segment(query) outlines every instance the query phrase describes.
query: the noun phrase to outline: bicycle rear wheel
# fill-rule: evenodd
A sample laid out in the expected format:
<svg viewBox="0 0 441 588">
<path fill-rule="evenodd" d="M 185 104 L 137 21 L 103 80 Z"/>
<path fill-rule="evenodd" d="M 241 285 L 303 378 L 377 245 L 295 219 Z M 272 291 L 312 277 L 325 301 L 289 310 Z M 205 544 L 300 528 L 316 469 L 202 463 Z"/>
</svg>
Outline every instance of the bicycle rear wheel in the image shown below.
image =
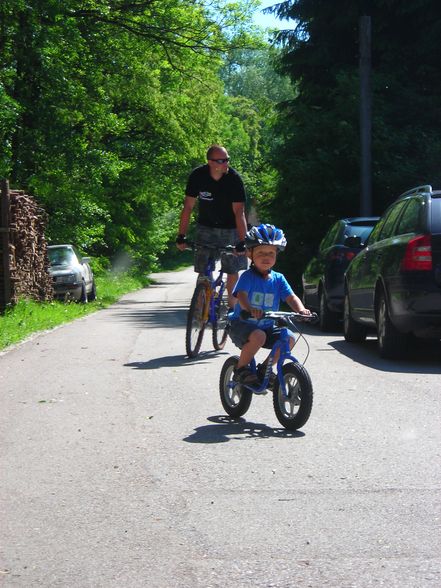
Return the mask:
<svg viewBox="0 0 441 588">
<path fill-rule="evenodd" d="M 207 287 L 202 283 L 197 284 L 192 297 L 187 317 L 186 336 L 186 352 L 189 358 L 193 358 L 197 356 L 200 350 L 201 345 L 207 321 L 205 317 L 206 313 L 205 310 L 207 302 Z"/>
<path fill-rule="evenodd" d="M 228 310 L 228 302 L 226 293 L 222 293 L 222 298 L 219 299 L 219 287 L 217 287 L 214 292 L 215 308 L 215 318 L 212 327 L 212 339 L 214 350 L 221 350 L 224 348 L 228 335 L 228 322 L 227 318 Z"/>
<path fill-rule="evenodd" d="M 313 401 L 313 389 L 311 380 L 309 375 L 305 368 L 300 364 L 291 362 L 283 366 L 283 377 L 288 394 L 288 398 L 284 396 L 278 378 L 273 393 L 273 404 L 275 413 L 278 420 L 282 426 L 289 430 L 296 430 L 302 427 L 307 421 L 311 413 Z"/>
</svg>

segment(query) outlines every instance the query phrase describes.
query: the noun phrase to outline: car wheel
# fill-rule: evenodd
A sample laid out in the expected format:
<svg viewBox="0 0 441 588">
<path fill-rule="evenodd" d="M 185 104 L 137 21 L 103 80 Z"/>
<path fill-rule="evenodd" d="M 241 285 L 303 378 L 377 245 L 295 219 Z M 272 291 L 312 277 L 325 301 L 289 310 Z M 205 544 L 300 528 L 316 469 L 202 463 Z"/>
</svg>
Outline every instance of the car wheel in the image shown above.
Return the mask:
<svg viewBox="0 0 441 588">
<path fill-rule="evenodd" d="M 365 326 L 358 323 L 352 318 L 350 302 L 348 293 L 345 294 L 344 303 L 343 328 L 345 340 L 348 342 L 354 342 L 356 343 L 364 341 L 367 335 L 367 329 Z"/>
<path fill-rule="evenodd" d="M 378 346 L 380 357 L 387 359 L 397 359 L 404 356 L 407 349 L 409 338 L 408 334 L 403 334 L 398 331 L 393 324 L 390 318 L 389 312 L 384 291 L 379 296 L 377 310 L 377 326 Z"/>
<path fill-rule="evenodd" d="M 94 279 L 92 282 L 92 286 L 91 291 L 88 296 L 88 300 L 90 301 L 94 301 L 96 298 L 96 285 Z"/>
<path fill-rule="evenodd" d="M 339 326 L 339 322 L 337 313 L 331 311 L 328 306 L 326 296 L 326 294 L 323 290 L 320 295 L 319 304 L 319 325 L 321 330 L 325 332 L 329 331 L 333 331 L 337 330 Z"/>
<path fill-rule="evenodd" d="M 85 283 L 84 281 L 82 282 L 81 295 L 79 301 L 82 303 L 87 303 L 88 301 L 88 296 Z"/>
</svg>

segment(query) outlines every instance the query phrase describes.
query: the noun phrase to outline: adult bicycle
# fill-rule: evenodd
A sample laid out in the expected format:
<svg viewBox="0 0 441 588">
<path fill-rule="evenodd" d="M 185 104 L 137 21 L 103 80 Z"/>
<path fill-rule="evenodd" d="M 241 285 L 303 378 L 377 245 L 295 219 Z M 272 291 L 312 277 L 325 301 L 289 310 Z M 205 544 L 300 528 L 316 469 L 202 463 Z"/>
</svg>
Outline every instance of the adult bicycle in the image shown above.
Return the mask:
<svg viewBox="0 0 441 588">
<path fill-rule="evenodd" d="M 233 254 L 235 250 L 234 246 L 219 247 L 187 241 L 187 246 L 194 249 L 200 248 L 209 249 L 212 253 L 209 257 L 203 273 L 199 274 L 188 312 L 185 339 L 187 357 L 194 358 L 199 354 L 205 330 L 209 323 L 212 328 L 212 342 L 215 350 L 223 350 L 228 334 L 228 323 L 227 319 L 228 309 L 228 302 L 226 288 L 226 283 L 223 278 L 224 274 L 221 268 L 215 277 L 216 261 L 222 252 Z"/>
<path fill-rule="evenodd" d="M 303 315 L 299 313 L 278 311 L 266 311 L 262 318 L 274 319 L 276 325 L 281 328 L 280 336 L 271 349 L 264 377 L 259 387 L 254 387 L 242 384 L 235 378 L 235 370 L 239 359 L 238 355 L 230 357 L 225 361 L 221 371 L 219 384 L 221 401 L 224 409 L 229 416 L 236 418 L 243 416 L 250 407 L 253 395 L 264 395 L 272 388 L 273 400 L 273 407 L 277 418 L 281 425 L 289 430 L 296 430 L 302 427 L 308 420 L 312 411 L 313 399 L 313 388 L 311 379 L 305 367 L 292 354 L 289 344 L 290 339 L 288 328 L 296 335 L 294 347 L 301 337 L 306 343 L 308 352 L 304 364 L 309 354 L 309 344 L 295 323 L 302 322 L 316 322 L 318 317 L 315 313 L 311 315 Z M 280 349 L 280 355 L 276 365 L 277 376 L 272 386 L 270 381 L 274 379 L 272 369 L 275 353 Z M 252 372 L 257 374 L 256 362 L 254 357 L 249 365 Z M 250 314 L 242 311 L 243 318 L 248 318 Z"/>
</svg>

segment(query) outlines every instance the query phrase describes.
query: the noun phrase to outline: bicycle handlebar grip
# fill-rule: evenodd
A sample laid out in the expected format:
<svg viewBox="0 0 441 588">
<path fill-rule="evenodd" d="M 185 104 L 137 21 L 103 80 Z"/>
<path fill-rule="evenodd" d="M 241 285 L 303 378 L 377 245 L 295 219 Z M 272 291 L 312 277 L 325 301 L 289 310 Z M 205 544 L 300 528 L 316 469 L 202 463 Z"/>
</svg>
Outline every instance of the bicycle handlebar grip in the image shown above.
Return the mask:
<svg viewBox="0 0 441 588">
<path fill-rule="evenodd" d="M 244 320 L 248 319 L 252 316 L 250 312 L 246 310 L 242 309 L 240 312 L 240 318 L 242 318 Z"/>
</svg>

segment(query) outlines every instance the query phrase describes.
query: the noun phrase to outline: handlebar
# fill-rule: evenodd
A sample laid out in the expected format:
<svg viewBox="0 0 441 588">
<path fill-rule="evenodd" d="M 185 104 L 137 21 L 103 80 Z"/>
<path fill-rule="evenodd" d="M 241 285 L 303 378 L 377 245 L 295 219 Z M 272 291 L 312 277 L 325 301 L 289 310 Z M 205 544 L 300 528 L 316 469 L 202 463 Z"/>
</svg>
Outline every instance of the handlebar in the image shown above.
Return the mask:
<svg viewBox="0 0 441 588">
<path fill-rule="evenodd" d="M 260 319 L 266 318 L 275 320 L 279 323 L 283 323 L 287 321 L 300 322 L 306 322 L 313 323 L 317 322 L 318 318 L 317 313 L 312 313 L 309 315 L 305 315 L 292 311 L 287 312 L 283 311 L 265 311 Z M 241 310 L 240 317 L 245 320 L 252 317 L 251 313 L 245 310 Z"/>
<path fill-rule="evenodd" d="M 184 241 L 188 249 L 202 248 L 209 249 L 219 252 L 236 253 L 235 246 L 231 245 L 223 246 L 211 245 L 188 240 Z"/>
</svg>

